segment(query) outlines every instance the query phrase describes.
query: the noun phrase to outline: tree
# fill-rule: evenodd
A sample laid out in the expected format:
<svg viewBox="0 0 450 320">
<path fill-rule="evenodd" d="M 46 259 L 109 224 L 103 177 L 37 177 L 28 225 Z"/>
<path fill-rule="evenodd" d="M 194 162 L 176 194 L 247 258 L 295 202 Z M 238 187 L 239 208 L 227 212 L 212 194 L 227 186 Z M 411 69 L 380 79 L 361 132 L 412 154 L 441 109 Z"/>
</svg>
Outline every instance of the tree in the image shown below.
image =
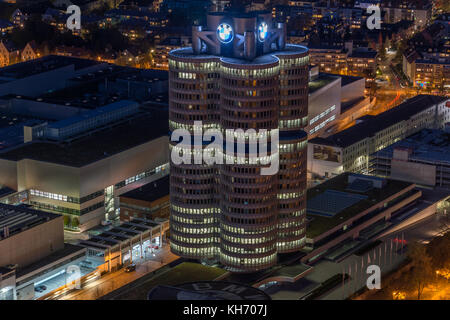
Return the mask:
<svg viewBox="0 0 450 320">
<path fill-rule="evenodd" d="M 67 226 L 65 227 L 69 226 L 70 222 L 71 221 L 70 216 L 65 215 L 64 218 L 64 226 Z"/>
<path fill-rule="evenodd" d="M 450 232 L 447 232 L 446 234 L 440 237 L 434 238 L 429 244 L 427 248 L 428 252 L 430 256 L 433 268 L 440 269 L 450 268 Z"/>
<path fill-rule="evenodd" d="M 72 227 L 76 229 L 76 227 L 77 229 L 79 225 L 79 221 L 78 218 L 74 217 L 73 219 L 72 217 Z"/>
<path fill-rule="evenodd" d="M 129 42 L 127 38 L 116 28 L 109 28 L 101 29 L 97 27 L 93 27 L 90 31 L 88 38 L 88 43 L 87 47 L 91 49 L 96 53 L 105 53 L 105 48 L 109 48 L 114 51 L 118 51 L 122 50 L 128 46 Z"/>
<path fill-rule="evenodd" d="M 412 285 L 415 290 L 417 290 L 417 299 L 420 300 L 424 289 L 430 282 L 431 279 L 433 279 L 432 262 L 425 245 L 418 243 L 411 243 L 408 253 L 409 258 L 411 259 L 412 267 L 407 277 L 408 282 Z"/>
<path fill-rule="evenodd" d="M 46 23 L 41 20 L 40 16 L 33 15 L 26 21 L 23 29 L 17 28 L 12 32 L 11 36 L 11 40 L 19 47 L 23 47 L 29 42 L 33 40 L 40 43 L 47 41 L 53 44 L 56 37 L 59 33 L 56 28 Z"/>
</svg>

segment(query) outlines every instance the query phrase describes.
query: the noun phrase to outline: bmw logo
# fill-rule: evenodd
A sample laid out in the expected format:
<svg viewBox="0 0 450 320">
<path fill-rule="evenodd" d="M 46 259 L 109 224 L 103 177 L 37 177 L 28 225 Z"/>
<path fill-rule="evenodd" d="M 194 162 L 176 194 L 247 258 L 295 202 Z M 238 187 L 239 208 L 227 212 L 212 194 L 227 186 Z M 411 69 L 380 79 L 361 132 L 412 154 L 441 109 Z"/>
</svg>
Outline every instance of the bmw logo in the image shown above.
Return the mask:
<svg viewBox="0 0 450 320">
<path fill-rule="evenodd" d="M 265 41 L 268 35 L 268 27 L 267 23 L 263 22 L 259 25 L 258 30 L 258 38 L 261 42 Z"/>
<path fill-rule="evenodd" d="M 223 23 L 219 25 L 217 29 L 217 36 L 219 40 L 223 43 L 229 43 L 233 40 L 234 36 L 234 33 L 232 28 L 229 24 Z"/>
</svg>

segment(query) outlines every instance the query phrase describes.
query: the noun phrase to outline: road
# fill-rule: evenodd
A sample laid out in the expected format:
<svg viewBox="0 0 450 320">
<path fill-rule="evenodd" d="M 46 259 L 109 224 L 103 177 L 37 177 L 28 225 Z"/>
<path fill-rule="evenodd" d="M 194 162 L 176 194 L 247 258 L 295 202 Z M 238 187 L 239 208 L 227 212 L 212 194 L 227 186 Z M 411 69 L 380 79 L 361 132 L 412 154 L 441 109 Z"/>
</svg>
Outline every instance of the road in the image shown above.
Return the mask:
<svg viewBox="0 0 450 320">
<path fill-rule="evenodd" d="M 76 290 L 59 297 L 54 297 L 60 300 L 95 300 L 121 287 L 146 275 L 178 259 L 179 257 L 171 253 L 169 245 L 165 245 L 151 260 L 148 260 L 141 263 L 137 263 L 137 267 L 135 271 L 127 273 L 122 269 L 118 271 L 106 274 L 102 277 L 88 284 L 80 290 Z"/>
</svg>

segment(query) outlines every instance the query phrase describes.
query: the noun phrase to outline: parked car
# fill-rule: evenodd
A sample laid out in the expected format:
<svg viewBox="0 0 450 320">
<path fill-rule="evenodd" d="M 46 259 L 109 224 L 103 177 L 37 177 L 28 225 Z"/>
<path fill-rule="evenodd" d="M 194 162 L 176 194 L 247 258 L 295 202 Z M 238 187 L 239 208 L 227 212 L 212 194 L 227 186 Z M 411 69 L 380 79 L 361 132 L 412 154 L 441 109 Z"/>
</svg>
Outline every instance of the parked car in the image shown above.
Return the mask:
<svg viewBox="0 0 450 320">
<path fill-rule="evenodd" d="M 35 291 L 40 293 L 46 290 L 48 288 L 44 285 L 40 285 L 36 287 L 35 287 L 34 291 L 35 289 Z"/>
<path fill-rule="evenodd" d="M 128 273 L 129 273 L 136 270 L 136 264 L 131 264 L 126 267 L 125 268 L 125 272 Z"/>
</svg>

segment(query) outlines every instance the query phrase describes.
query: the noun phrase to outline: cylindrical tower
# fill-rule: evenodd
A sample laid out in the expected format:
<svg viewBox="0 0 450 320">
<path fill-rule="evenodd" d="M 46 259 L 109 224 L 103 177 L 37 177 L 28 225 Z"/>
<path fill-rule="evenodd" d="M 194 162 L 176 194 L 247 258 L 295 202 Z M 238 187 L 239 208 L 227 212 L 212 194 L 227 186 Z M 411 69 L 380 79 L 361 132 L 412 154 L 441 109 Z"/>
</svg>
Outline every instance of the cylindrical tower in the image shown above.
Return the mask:
<svg viewBox="0 0 450 320">
<path fill-rule="evenodd" d="M 295 50 L 295 46 L 289 46 L 286 50 L 277 54 L 280 59 L 280 120 L 279 124 L 280 130 L 280 163 L 278 197 L 278 233 L 277 248 L 279 253 L 297 251 L 303 247 L 306 233 L 306 203 L 307 135 L 302 129 L 307 125 L 308 107 L 308 98 L 309 60 L 308 53 L 299 49 Z"/>
<path fill-rule="evenodd" d="M 215 165 L 197 164 L 174 164 L 171 157 L 170 191 L 171 211 L 170 219 L 171 229 L 171 248 L 175 254 L 186 257 L 206 259 L 216 257 L 218 253 L 219 234 L 218 229 L 219 198 L 217 187 L 217 170 Z M 220 118 L 219 101 L 220 96 L 218 83 L 219 77 L 219 59 L 215 57 L 201 58 L 201 56 L 193 56 L 186 58 L 181 55 L 171 55 L 170 59 L 169 90 L 169 128 L 171 132 L 178 129 L 185 129 L 193 136 L 196 129 L 218 128 L 218 122 Z M 189 153 L 194 152 L 194 147 L 187 143 L 183 151 Z M 170 143 L 170 152 L 174 148 L 181 148 L 175 141 Z M 202 124 L 202 128 L 194 128 L 194 123 L 199 120 Z"/>
<path fill-rule="evenodd" d="M 245 155 L 239 155 L 236 146 L 231 165 L 226 163 L 220 167 L 221 216 L 220 227 L 220 261 L 234 270 L 256 271 L 276 264 L 277 214 L 277 175 L 261 175 L 261 163 L 250 164 L 250 148 L 246 148 Z M 250 143 L 252 128 L 256 134 L 267 130 L 270 144 L 270 133 L 278 128 L 279 60 L 273 56 L 266 56 L 255 60 L 250 64 L 245 64 L 226 58 L 222 59 L 222 68 L 220 84 L 221 88 L 221 126 L 224 133 L 228 128 L 235 132 L 236 141 L 240 139 L 245 140 L 246 147 Z M 245 163 L 238 164 L 238 157 L 245 157 Z"/>
</svg>

